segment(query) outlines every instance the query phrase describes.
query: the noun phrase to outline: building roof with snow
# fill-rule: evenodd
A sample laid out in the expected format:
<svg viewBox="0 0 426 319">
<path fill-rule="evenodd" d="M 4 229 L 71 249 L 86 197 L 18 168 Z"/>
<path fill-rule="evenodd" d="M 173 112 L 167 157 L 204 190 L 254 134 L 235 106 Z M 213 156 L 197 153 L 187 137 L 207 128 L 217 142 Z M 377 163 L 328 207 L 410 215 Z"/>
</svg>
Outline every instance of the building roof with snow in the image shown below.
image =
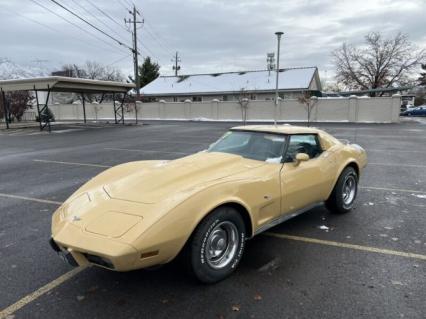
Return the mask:
<svg viewBox="0 0 426 319">
<path fill-rule="evenodd" d="M 275 87 L 276 71 L 262 70 L 258 71 L 229 72 L 225 73 L 200 74 L 173 76 L 161 76 L 156 79 L 139 90 L 145 96 L 167 96 L 202 95 L 228 94 L 237 93 L 243 90 L 247 92 L 262 92 L 266 93 L 275 91 Z M 296 68 L 280 69 L 279 74 L 279 91 L 321 91 L 321 85 L 317 67 L 305 67 L 303 68 Z"/>
</svg>

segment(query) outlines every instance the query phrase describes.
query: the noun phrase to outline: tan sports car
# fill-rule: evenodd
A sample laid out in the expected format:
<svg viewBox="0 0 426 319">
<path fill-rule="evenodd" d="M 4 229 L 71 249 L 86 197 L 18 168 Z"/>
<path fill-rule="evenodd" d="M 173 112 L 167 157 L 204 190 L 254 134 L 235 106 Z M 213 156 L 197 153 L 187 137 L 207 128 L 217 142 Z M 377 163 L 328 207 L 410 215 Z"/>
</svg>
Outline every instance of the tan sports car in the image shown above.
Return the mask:
<svg viewBox="0 0 426 319">
<path fill-rule="evenodd" d="M 72 195 L 53 215 L 51 246 L 64 258 L 73 265 L 95 265 L 117 271 L 124 271 L 155 266 L 167 263 L 180 254 L 192 273 L 202 282 L 211 283 L 224 279 L 235 270 L 243 254 L 246 240 L 288 219 L 306 211 L 318 204 L 325 203 L 331 212 L 342 213 L 350 211 L 356 198 L 359 177 L 367 162 L 366 153 L 359 145 L 343 143 L 322 130 L 288 125 L 237 126 L 231 129 L 205 151 L 171 161 L 139 161 L 122 164 L 106 170 L 88 182 Z"/>
</svg>

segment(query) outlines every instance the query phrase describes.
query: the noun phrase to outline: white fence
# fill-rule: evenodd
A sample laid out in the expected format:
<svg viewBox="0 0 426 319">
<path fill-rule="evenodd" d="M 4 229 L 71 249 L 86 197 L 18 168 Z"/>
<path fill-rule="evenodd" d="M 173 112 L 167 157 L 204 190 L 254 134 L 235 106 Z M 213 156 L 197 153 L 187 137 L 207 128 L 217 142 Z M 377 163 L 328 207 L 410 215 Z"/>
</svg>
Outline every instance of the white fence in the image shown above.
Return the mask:
<svg viewBox="0 0 426 319">
<path fill-rule="evenodd" d="M 365 98 L 352 96 L 348 98 L 313 98 L 311 102 L 310 122 L 370 122 L 383 123 L 398 122 L 401 102 L 400 94 L 389 97 Z M 243 110 L 239 102 L 226 102 L 212 101 L 210 102 L 164 102 L 138 103 L 138 118 L 144 120 L 182 120 L 231 121 L 242 121 Z M 246 116 L 246 121 L 273 121 L 275 112 L 278 121 L 308 121 L 308 107 L 295 100 L 281 100 L 276 110 L 273 101 L 256 101 L 248 101 Z M 63 105 L 53 105 L 49 106 L 52 110 L 57 120 L 83 120 L 83 110 L 82 105 L 74 104 L 65 104 Z M 86 115 L 88 120 L 114 120 L 114 113 L 112 104 L 92 104 L 86 103 Z M 129 120 L 135 118 L 134 105 L 129 105 L 124 108 L 124 117 Z"/>
</svg>

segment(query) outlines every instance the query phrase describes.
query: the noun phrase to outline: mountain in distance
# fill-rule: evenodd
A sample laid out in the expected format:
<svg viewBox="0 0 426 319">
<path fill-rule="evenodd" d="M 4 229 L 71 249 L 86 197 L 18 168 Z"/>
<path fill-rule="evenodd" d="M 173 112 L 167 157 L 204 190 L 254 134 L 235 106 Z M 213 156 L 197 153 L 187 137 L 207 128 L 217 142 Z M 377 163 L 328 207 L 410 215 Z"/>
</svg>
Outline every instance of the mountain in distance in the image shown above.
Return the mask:
<svg viewBox="0 0 426 319">
<path fill-rule="evenodd" d="M 17 79 L 40 77 L 49 76 L 54 69 L 54 68 L 45 65 L 45 63 L 37 61 L 37 60 L 32 62 L 28 64 L 19 64 L 15 62 L 8 58 L 0 57 L 0 80 Z"/>
</svg>

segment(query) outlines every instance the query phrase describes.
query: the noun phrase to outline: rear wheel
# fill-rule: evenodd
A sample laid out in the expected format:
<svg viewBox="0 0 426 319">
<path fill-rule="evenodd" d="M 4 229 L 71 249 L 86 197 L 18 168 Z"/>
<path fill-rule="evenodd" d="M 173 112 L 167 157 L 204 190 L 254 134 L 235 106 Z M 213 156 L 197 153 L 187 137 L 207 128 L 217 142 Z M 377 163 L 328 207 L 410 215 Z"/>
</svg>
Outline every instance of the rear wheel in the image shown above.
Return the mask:
<svg viewBox="0 0 426 319">
<path fill-rule="evenodd" d="M 340 214 L 349 212 L 353 208 L 355 200 L 357 195 L 358 185 L 358 176 L 354 168 L 350 167 L 346 167 L 341 174 L 329 198 L 327 199 L 326 204 L 327 208 L 333 213 L 340 213 Z"/>
<path fill-rule="evenodd" d="M 245 226 L 244 222 L 240 214 L 236 210 L 231 207 L 220 207 L 207 216 L 197 227 L 193 234 L 187 247 L 186 260 L 190 270 L 199 281 L 206 283 L 213 283 L 222 280 L 231 274 L 236 268 L 242 256 L 244 250 L 246 237 Z"/>
</svg>

